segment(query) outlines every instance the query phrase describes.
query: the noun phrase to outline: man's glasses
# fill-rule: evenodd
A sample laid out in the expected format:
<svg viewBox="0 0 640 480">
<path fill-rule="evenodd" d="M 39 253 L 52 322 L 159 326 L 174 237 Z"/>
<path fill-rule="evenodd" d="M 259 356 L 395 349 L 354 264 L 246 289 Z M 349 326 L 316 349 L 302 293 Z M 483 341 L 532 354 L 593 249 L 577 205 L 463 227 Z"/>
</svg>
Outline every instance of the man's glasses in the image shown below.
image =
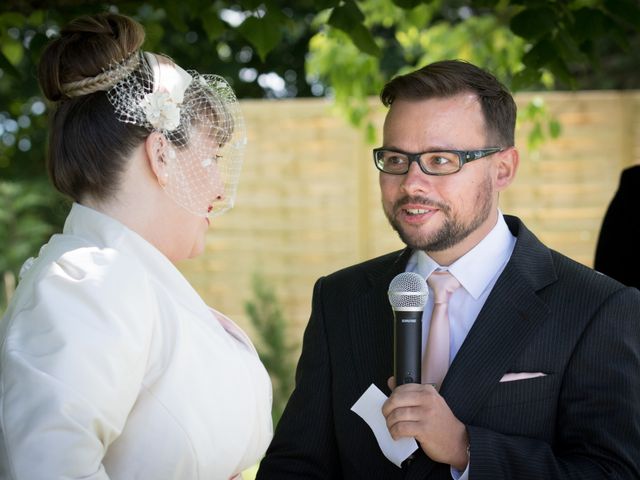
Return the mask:
<svg viewBox="0 0 640 480">
<path fill-rule="evenodd" d="M 374 163 L 379 170 L 385 173 L 396 175 L 405 175 L 409 170 L 412 162 L 417 162 L 422 172 L 428 175 L 434 175 L 439 176 L 452 174 L 458 172 L 465 163 L 485 157 L 504 150 L 503 148 L 497 147 L 467 151 L 457 150 L 431 151 L 419 153 L 410 153 L 379 148 L 373 150 Z"/>
</svg>

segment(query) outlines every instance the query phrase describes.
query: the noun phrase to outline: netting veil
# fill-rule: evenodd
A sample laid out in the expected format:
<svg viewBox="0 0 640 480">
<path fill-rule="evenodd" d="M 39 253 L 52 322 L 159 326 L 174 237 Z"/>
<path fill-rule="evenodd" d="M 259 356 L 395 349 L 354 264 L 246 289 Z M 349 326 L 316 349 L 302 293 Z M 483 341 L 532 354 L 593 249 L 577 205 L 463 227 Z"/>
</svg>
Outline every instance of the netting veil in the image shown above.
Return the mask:
<svg viewBox="0 0 640 480">
<path fill-rule="evenodd" d="M 167 58 L 147 52 L 135 52 L 138 59 L 136 67 L 107 90 L 107 95 L 120 121 L 140 126 L 161 133 L 168 141 L 163 153 L 167 176 L 164 185 L 166 192 L 177 204 L 196 215 L 211 216 L 225 212 L 233 206 L 240 174 L 246 141 L 246 129 L 236 96 L 227 82 L 221 76 L 184 70 Z M 117 76 L 122 64 L 131 65 L 131 57 L 107 71 Z"/>
</svg>

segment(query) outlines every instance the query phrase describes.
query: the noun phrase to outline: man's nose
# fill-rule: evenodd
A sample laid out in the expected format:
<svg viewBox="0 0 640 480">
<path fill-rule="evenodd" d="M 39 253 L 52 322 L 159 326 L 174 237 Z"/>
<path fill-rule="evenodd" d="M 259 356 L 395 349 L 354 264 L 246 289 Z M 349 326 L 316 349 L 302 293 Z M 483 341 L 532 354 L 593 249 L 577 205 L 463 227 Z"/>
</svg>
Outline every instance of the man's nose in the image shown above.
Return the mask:
<svg viewBox="0 0 640 480">
<path fill-rule="evenodd" d="M 423 191 L 427 191 L 431 189 L 431 183 L 434 177 L 426 174 L 422 171 L 418 162 L 412 162 L 407 173 L 404 176 L 402 184 L 402 189 L 407 193 L 413 193 Z"/>
</svg>

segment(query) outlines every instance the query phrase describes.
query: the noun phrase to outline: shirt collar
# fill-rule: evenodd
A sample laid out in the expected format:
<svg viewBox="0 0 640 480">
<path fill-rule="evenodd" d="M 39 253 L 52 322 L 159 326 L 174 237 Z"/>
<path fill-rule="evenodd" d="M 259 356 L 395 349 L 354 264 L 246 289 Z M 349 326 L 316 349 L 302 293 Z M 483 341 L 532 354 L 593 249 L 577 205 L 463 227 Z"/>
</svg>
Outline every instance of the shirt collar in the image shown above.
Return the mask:
<svg viewBox="0 0 640 480">
<path fill-rule="evenodd" d="M 408 262 L 406 270 L 415 272 L 427 278 L 437 269 L 449 270 L 465 289 L 474 299 L 478 299 L 497 273 L 501 271 L 510 257 L 514 247 L 516 239 L 510 232 L 501 212 L 499 211 L 496 225 L 476 246 L 448 267 L 442 267 L 423 251 L 418 250 L 414 251 Z"/>
</svg>

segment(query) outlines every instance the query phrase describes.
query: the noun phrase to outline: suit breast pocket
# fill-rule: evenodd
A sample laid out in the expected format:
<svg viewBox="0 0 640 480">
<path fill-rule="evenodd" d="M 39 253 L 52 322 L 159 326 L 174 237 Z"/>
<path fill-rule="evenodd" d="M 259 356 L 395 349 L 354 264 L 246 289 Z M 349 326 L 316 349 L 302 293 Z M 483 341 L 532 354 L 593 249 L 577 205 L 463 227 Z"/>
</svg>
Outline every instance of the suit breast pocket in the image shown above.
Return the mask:
<svg viewBox="0 0 640 480">
<path fill-rule="evenodd" d="M 548 374 L 548 375 L 534 378 L 498 383 L 489 396 L 472 423 L 475 425 L 482 426 L 507 434 L 521 435 L 548 440 L 552 439 L 556 420 L 557 399 L 559 392 L 558 375 Z"/>
</svg>

